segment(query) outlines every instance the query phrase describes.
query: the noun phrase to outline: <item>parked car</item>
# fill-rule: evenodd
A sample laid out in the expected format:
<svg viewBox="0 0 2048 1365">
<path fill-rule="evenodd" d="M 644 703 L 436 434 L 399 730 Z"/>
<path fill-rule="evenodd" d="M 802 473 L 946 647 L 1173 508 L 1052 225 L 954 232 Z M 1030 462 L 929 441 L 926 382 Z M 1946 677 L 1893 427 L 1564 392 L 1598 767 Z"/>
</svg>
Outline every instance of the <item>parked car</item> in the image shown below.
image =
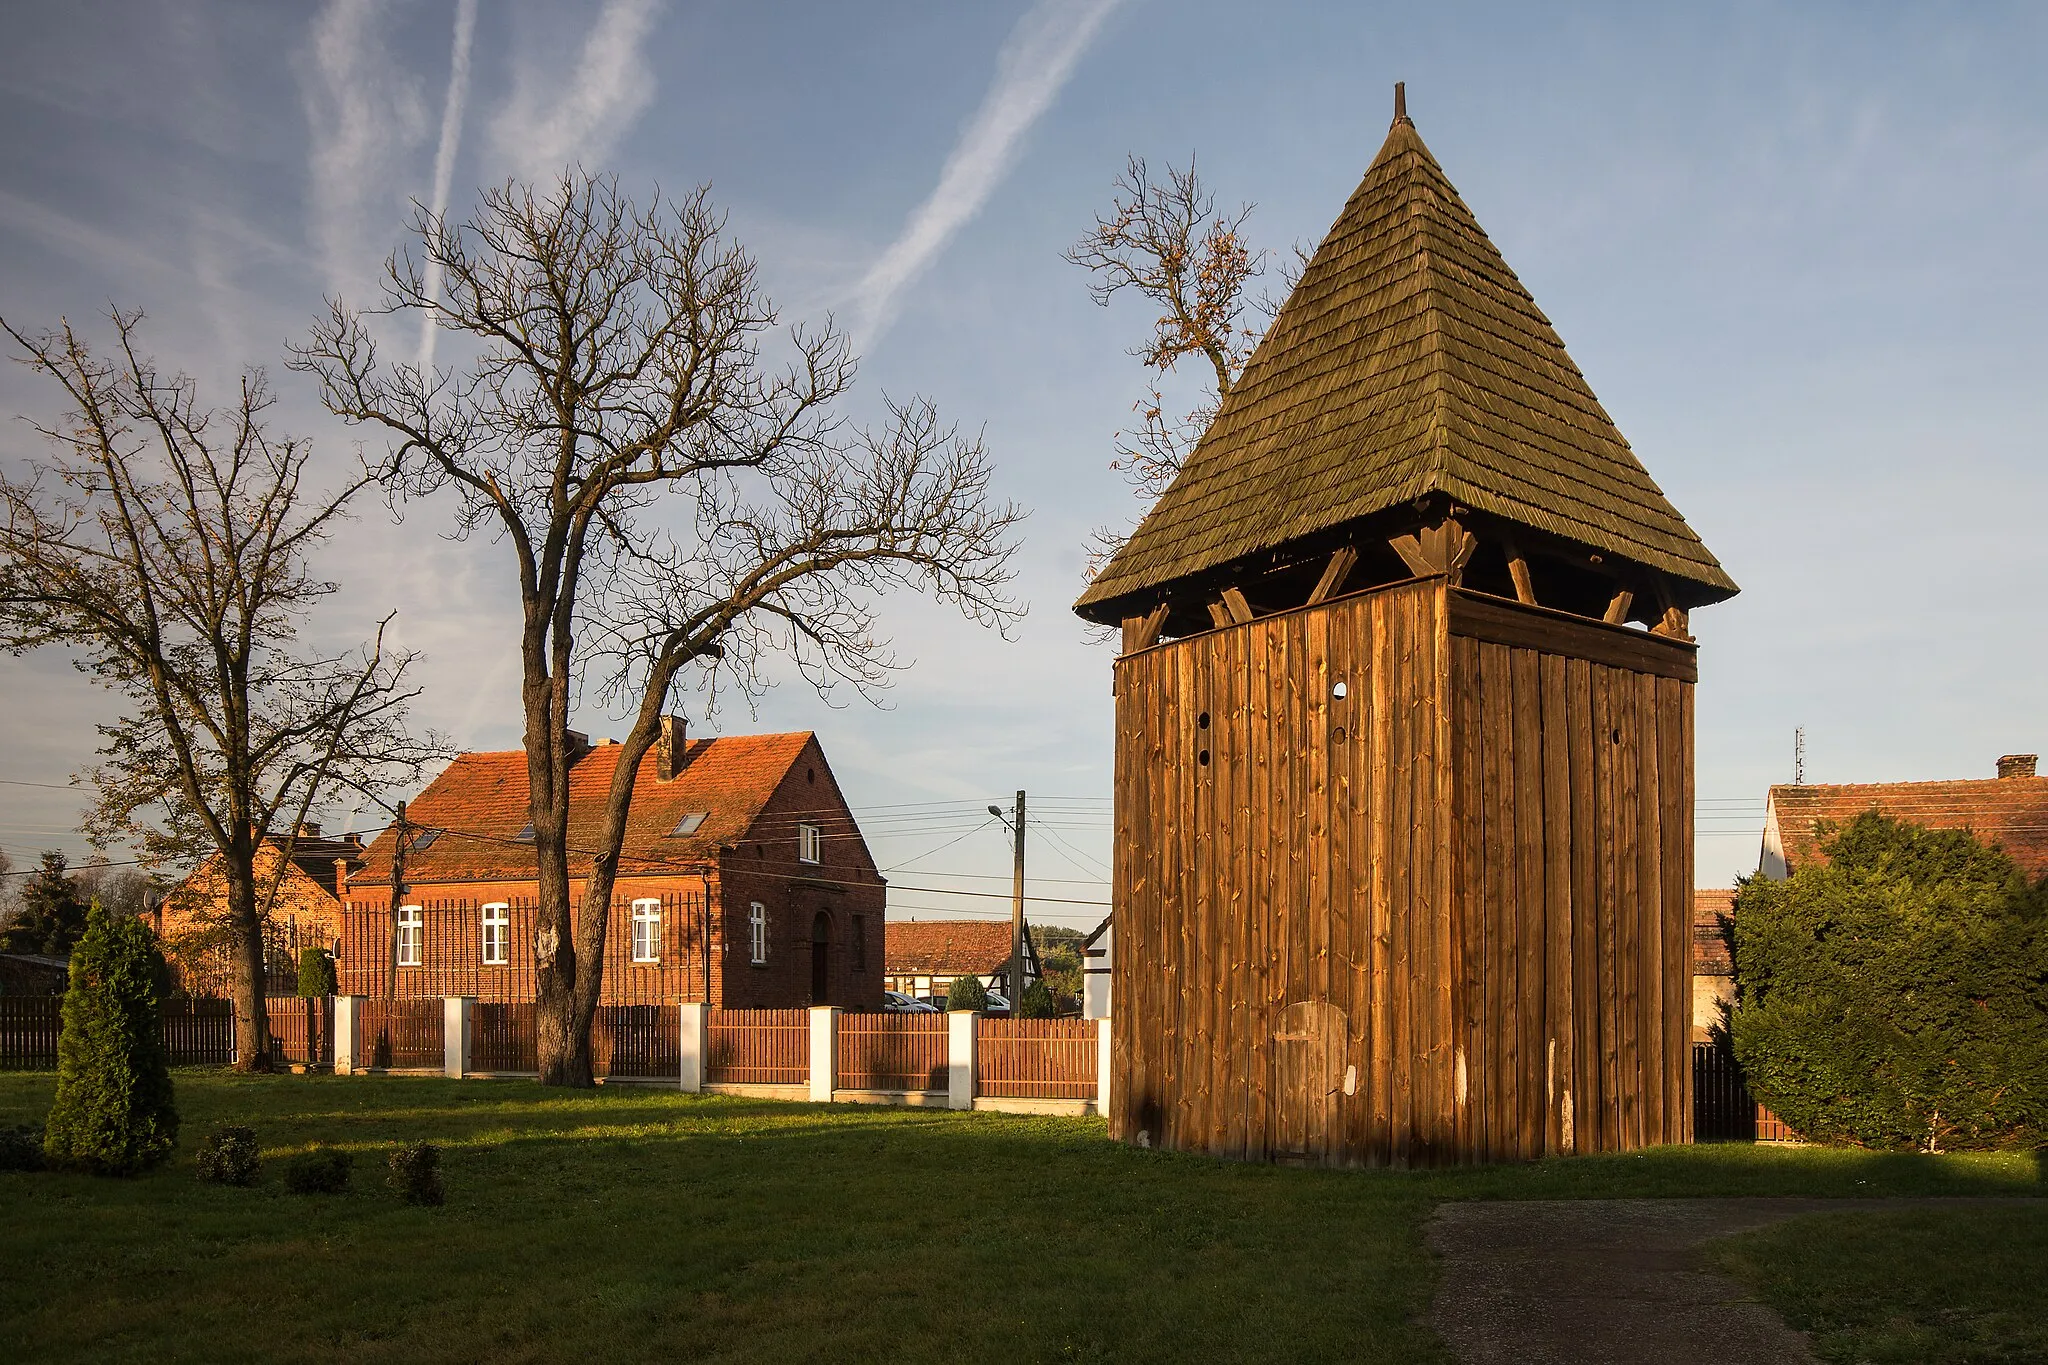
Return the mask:
<svg viewBox="0 0 2048 1365">
<path fill-rule="evenodd" d="M 1007 997 L 990 990 L 986 995 L 983 1013 L 994 1013 L 1007 1014 L 1011 1008 Z"/>
<path fill-rule="evenodd" d="M 930 1004 L 898 991 L 884 991 L 884 1009 L 889 1012 L 908 1013 L 928 1013 L 939 1012 Z"/>
</svg>

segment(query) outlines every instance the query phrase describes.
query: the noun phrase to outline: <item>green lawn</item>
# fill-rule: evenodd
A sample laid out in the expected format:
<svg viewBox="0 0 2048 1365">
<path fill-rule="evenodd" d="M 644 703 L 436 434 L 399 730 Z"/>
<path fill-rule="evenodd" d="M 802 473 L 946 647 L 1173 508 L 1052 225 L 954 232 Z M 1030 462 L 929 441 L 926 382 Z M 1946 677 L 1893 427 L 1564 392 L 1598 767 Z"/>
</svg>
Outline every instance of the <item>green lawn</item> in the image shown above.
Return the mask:
<svg viewBox="0 0 2048 1365">
<path fill-rule="evenodd" d="M 1998 1365 L 2048 1361 L 2048 1201 L 2040 1206 L 1957 1210 L 1934 1208 L 1804 1217 L 1731 1238 L 1712 1247 L 1710 1261 L 1749 1284 L 1792 1325 L 1810 1333 L 1820 1359 L 1852 1365 Z"/>
<path fill-rule="evenodd" d="M 1910 1157 L 1727 1145 L 1446 1173 L 1332 1173 L 1234 1165 L 1110 1145 L 1097 1121 L 749 1101 L 619 1087 L 568 1095 L 523 1083 L 399 1078 L 249 1077 L 190 1070 L 177 1076 L 186 1133 L 176 1162 L 137 1181 L 0 1174 L 0 1360 L 608 1361 L 613 1359 L 964 1361 L 989 1356 L 1046 1361 L 1439 1361 L 1442 1352 L 1422 1320 L 1433 1276 L 1420 1225 L 1442 1198 L 1740 1194 L 2028 1194 L 2040 1189 L 2030 1158 Z M 250 1190 L 202 1185 L 191 1177 L 190 1150 L 209 1124 L 253 1124 L 271 1161 L 320 1140 L 358 1151 L 357 1188 L 335 1199 L 287 1195 L 273 1171 Z M 407 1208 L 381 1187 L 383 1148 L 414 1137 L 444 1145 L 447 1207 Z M 0 1126 L 39 1118 L 50 1098 L 51 1075 L 0 1074 Z"/>
</svg>

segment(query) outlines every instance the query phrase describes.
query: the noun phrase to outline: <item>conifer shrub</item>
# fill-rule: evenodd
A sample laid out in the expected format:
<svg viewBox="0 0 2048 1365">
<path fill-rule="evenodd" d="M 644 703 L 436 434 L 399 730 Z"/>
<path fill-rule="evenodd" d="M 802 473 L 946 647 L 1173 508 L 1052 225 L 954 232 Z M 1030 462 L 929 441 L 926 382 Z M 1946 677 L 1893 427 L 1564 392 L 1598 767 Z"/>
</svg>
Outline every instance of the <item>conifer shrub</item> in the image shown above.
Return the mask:
<svg viewBox="0 0 2048 1365">
<path fill-rule="evenodd" d="M 317 1146 L 313 1150 L 293 1156 L 284 1166 L 283 1179 L 286 1189 L 295 1194 L 336 1194 L 345 1192 L 349 1185 L 354 1158 L 350 1152 Z"/>
<path fill-rule="evenodd" d="M 407 1203 L 438 1206 L 446 1201 L 439 1170 L 440 1153 L 437 1146 L 421 1141 L 403 1143 L 393 1150 L 388 1159 L 388 1184 Z"/>
<path fill-rule="evenodd" d="M 1034 983 L 1024 991 L 1018 1009 L 1018 1016 L 1027 1019 L 1052 1019 L 1056 1013 L 1055 1003 L 1049 987 L 1041 980 Z"/>
<path fill-rule="evenodd" d="M 32 1124 L 0 1127 L 0 1172 L 29 1172 L 42 1170 L 46 1164 L 43 1147 L 45 1135 L 43 1125 Z"/>
<path fill-rule="evenodd" d="M 198 1178 L 211 1183 L 244 1186 L 254 1183 L 260 1168 L 260 1155 L 253 1128 L 236 1125 L 218 1125 L 211 1129 L 201 1141 L 195 1156 Z"/>
<path fill-rule="evenodd" d="M 947 1007 L 949 1011 L 980 1011 L 987 1007 L 987 991 L 980 979 L 970 974 L 955 978 L 949 988 L 947 996 Z"/>
<path fill-rule="evenodd" d="M 300 998 L 319 999 L 335 994 L 338 986 L 337 968 L 333 958 L 326 950 L 316 947 L 301 948 L 298 967 L 297 993 Z"/>
<path fill-rule="evenodd" d="M 1962 831 L 1924 829 L 1868 812 L 1846 827 L 1821 829 L 1826 863 L 1801 867 L 1786 881 L 1749 878 L 1739 889 L 1732 921 L 1737 1000 L 1731 1028 L 1734 1049 L 1754 1097 L 1809 1140 L 1897 1150 L 1946 1150 L 2036 1146 L 2048 1140 L 2048 883 L 2031 885 L 2008 856 Z"/>
<path fill-rule="evenodd" d="M 134 1175 L 162 1163 L 174 1149 L 179 1122 L 162 1029 L 161 1002 L 169 987 L 168 969 L 150 925 L 134 917 L 115 918 L 94 902 L 85 932 L 71 954 L 69 984 L 61 1009 L 57 1091 L 46 1125 L 44 1151 L 51 1165 L 106 1175 Z"/>
</svg>

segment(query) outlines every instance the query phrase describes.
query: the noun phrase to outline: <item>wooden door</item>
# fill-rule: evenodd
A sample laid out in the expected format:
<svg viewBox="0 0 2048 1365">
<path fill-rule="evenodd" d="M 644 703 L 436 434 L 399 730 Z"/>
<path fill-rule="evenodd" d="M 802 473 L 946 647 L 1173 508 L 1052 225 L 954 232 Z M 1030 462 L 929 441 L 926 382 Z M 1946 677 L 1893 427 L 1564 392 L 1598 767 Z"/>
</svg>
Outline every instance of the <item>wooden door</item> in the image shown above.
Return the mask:
<svg viewBox="0 0 2048 1365">
<path fill-rule="evenodd" d="M 1296 1001 L 1283 1008 L 1272 1046 L 1272 1080 L 1268 1092 L 1271 1109 L 1268 1128 L 1271 1159 L 1321 1161 L 1327 1157 L 1338 1097 L 1344 1086 L 1346 1022 L 1344 1010 L 1326 1001 Z"/>
</svg>

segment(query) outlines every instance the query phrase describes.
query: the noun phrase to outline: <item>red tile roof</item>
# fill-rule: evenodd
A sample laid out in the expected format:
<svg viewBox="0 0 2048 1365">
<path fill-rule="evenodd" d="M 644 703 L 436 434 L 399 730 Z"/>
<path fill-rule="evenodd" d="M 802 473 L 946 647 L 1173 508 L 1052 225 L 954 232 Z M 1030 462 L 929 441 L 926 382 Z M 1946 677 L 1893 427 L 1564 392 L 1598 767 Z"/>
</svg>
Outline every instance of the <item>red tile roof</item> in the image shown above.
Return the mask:
<svg viewBox="0 0 2048 1365">
<path fill-rule="evenodd" d="M 1733 889 L 1695 889 L 1693 927 L 1693 970 L 1696 975 L 1719 976 L 1732 976 L 1732 960 L 1720 926 L 1721 917 L 1732 914 L 1735 893 Z"/>
<path fill-rule="evenodd" d="M 1967 828 L 1984 841 L 2002 847 L 2032 878 L 2048 873 L 2048 777 L 2013 777 L 1975 780 L 1832 785 L 1788 785 L 1772 787 L 1770 797 L 1786 859 L 1793 869 L 1822 859 L 1813 827 L 1818 820 L 1846 824 L 1872 808 L 1893 818 L 1933 828 Z"/>
<path fill-rule="evenodd" d="M 947 920 L 943 921 L 889 921 L 885 927 L 885 973 L 892 975 L 990 975 L 1002 967 L 1012 956 L 1012 928 L 1008 922 L 997 920 Z"/>
<path fill-rule="evenodd" d="M 674 871 L 715 856 L 718 846 L 742 840 L 767 802 L 814 738 L 810 732 L 695 739 L 688 743 L 686 765 L 673 781 L 659 781 L 653 751 L 640 766 L 620 862 L 620 873 Z M 456 759 L 406 809 L 411 824 L 436 833 L 427 846 L 408 853 L 408 883 L 532 879 L 536 872 L 531 843 L 517 838 L 529 821 L 529 779 L 523 750 L 464 754 Z M 568 838 L 572 875 L 577 875 L 597 843 L 599 811 L 623 748 L 608 743 L 588 750 L 571 768 Z M 389 883 L 394 835 L 388 828 L 366 849 L 364 869 L 351 880 L 360 885 Z M 702 825 L 685 837 L 672 834 L 685 815 L 704 811 Z"/>
</svg>

